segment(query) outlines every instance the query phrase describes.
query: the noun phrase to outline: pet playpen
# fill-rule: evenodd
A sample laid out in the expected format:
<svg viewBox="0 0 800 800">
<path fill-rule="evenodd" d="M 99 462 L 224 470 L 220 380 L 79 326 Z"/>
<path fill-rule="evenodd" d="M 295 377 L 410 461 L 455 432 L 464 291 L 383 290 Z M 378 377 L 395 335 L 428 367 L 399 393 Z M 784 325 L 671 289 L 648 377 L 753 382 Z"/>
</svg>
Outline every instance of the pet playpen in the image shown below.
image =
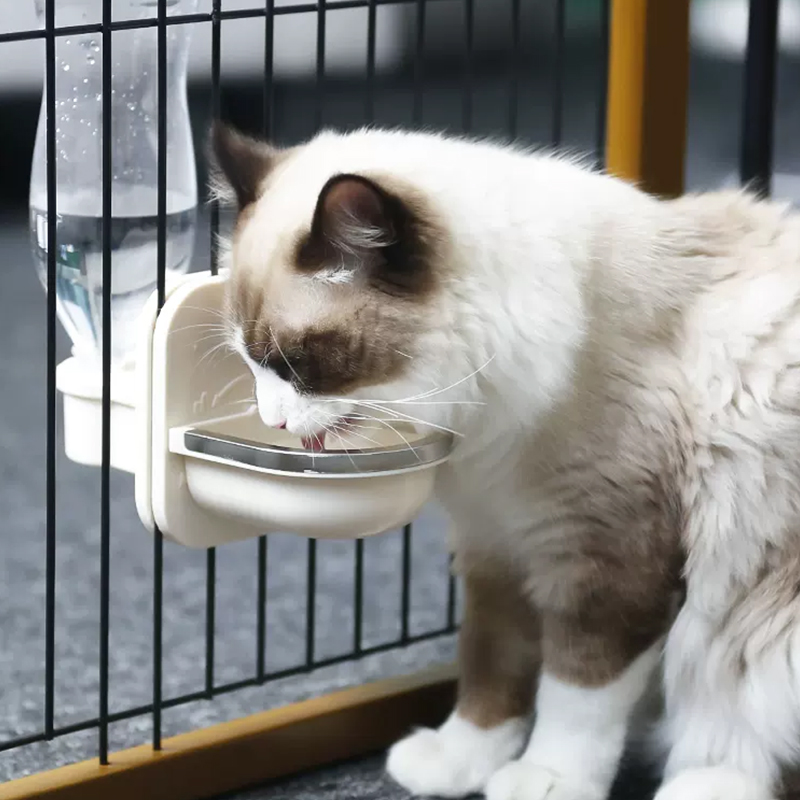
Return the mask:
<svg viewBox="0 0 800 800">
<path fill-rule="evenodd" d="M 255 574 L 252 674 L 225 682 L 214 672 L 217 643 L 217 549 L 205 552 L 203 682 L 195 691 L 169 694 L 164 689 L 164 538 L 156 528 L 152 543 L 152 681 L 149 702 L 112 709 L 109 704 L 112 505 L 111 409 L 112 325 L 102 326 L 102 374 L 99 476 L 99 623 L 96 714 L 60 724 L 57 703 L 57 474 L 59 401 L 57 387 L 57 250 L 56 87 L 59 42 L 86 34 L 95 34 L 102 67 L 102 227 L 103 319 L 111 319 L 111 201 L 112 147 L 110 139 L 113 48 L 120 31 L 152 28 L 157 38 L 157 179 L 158 183 L 157 298 L 159 309 L 166 296 L 167 84 L 168 33 L 176 26 L 211 26 L 211 114 L 219 116 L 224 98 L 221 75 L 223 31 L 232 19 L 246 19 L 263 32 L 262 133 L 273 136 L 281 111 L 275 107 L 274 54 L 276 26 L 283 17 L 301 16 L 313 21 L 316 38 L 313 103 L 314 127 L 326 124 L 326 40 L 330 19 L 346 10 L 361 9 L 366 43 L 357 122 L 373 120 L 382 89 L 376 57 L 380 14 L 389 7 L 404 7 L 409 24 L 408 72 L 411 88 L 410 123 L 424 124 L 426 19 L 438 0 L 316 0 L 310 3 L 266 2 L 232 10 L 220 0 L 189 14 L 173 14 L 171 0 L 153 0 L 150 12 L 132 20 L 115 19 L 111 0 L 102 3 L 102 18 L 79 26 L 57 24 L 58 0 L 42 0 L 44 27 L 0 34 L 0 64 L 3 45 L 37 39 L 44 45 L 47 216 L 46 227 L 46 353 L 46 514 L 44 520 L 44 668 L 40 687 L 42 715 L 39 729 L 0 739 L 0 755 L 85 731 L 96 733 L 96 758 L 44 771 L 0 785 L 0 798 L 205 798 L 334 761 L 380 750 L 411 726 L 441 720 L 452 702 L 455 673 L 451 665 L 362 685 L 171 737 L 162 737 L 164 711 L 198 701 L 215 702 L 215 698 L 335 664 L 355 661 L 455 632 L 457 625 L 457 586 L 451 577 L 443 594 L 443 622 L 420 632 L 409 623 L 412 600 L 412 525 L 401 530 L 395 568 L 400 577 L 397 636 L 375 644 L 364 641 L 365 545 L 361 539 L 352 544 L 352 612 L 347 647 L 331 656 L 317 653 L 318 573 L 324 558 L 315 539 L 308 540 L 304 557 L 305 611 L 301 623 L 305 645 L 298 663 L 273 670 L 267 662 L 269 537 L 262 535 L 252 542 Z M 597 159 L 611 171 L 662 195 L 680 194 L 683 184 L 689 56 L 689 0 L 593 0 L 597 37 L 595 142 Z M 744 87 L 740 177 L 766 193 L 770 186 L 779 0 L 751 0 Z M 508 0 L 503 76 L 505 133 L 512 137 L 524 132 L 520 111 L 526 109 L 522 27 L 526 3 Z M 565 46 L 570 4 L 563 0 L 542 0 L 550 9 L 550 105 L 535 111 L 549 120 L 551 142 L 562 143 Z M 458 86 L 462 130 L 471 130 L 475 109 L 476 0 L 452 0 L 460 16 Z M 139 746 L 118 750 L 109 744 L 109 727 L 124 720 L 140 720 Z M 210 271 L 216 274 L 220 210 L 210 204 Z"/>
</svg>

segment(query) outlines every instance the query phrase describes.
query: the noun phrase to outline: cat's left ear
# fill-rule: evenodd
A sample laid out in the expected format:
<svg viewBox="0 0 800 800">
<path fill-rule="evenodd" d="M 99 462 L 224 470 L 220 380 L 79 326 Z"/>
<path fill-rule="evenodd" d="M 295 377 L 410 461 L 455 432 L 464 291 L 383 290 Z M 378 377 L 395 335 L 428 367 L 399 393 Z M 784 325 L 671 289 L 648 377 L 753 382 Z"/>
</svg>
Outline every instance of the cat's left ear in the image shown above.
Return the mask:
<svg viewBox="0 0 800 800">
<path fill-rule="evenodd" d="M 240 210 L 258 199 L 262 183 L 277 161 L 279 152 L 268 143 L 251 138 L 219 120 L 215 120 L 212 125 L 209 137 L 208 157 L 211 169 L 211 190 L 218 199 L 225 201 L 229 200 L 235 202 Z"/>
<path fill-rule="evenodd" d="M 309 236 L 301 246 L 298 259 L 300 267 L 311 271 L 335 265 L 365 274 L 370 281 L 390 290 L 409 291 L 419 288 L 427 268 L 421 238 L 421 221 L 408 203 L 370 178 L 351 174 L 339 174 L 328 180 L 319 195 Z"/>
</svg>

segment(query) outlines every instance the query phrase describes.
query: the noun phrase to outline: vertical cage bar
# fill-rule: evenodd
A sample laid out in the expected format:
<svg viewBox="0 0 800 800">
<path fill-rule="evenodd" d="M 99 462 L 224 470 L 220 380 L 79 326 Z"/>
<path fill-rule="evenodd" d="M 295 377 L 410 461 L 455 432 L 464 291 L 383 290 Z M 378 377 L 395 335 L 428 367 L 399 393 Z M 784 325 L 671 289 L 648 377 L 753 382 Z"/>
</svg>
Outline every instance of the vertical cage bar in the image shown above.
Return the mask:
<svg viewBox="0 0 800 800">
<path fill-rule="evenodd" d="M 354 654 L 358 655 L 362 652 L 363 646 L 363 608 L 364 586 L 364 540 L 359 538 L 355 543 L 354 608 L 354 620 L 353 643 Z"/>
<path fill-rule="evenodd" d="M 554 53 L 552 99 L 552 116 L 551 143 L 556 146 L 561 144 L 563 136 L 563 103 L 564 81 L 564 61 L 566 30 L 566 13 L 565 0 L 555 0 L 554 37 Z"/>
<path fill-rule="evenodd" d="M 322 126 L 324 117 L 325 72 L 326 58 L 325 48 L 326 44 L 326 0 L 317 0 L 316 75 L 315 79 L 316 87 L 314 127 L 317 132 Z M 315 652 L 316 620 L 316 573 L 317 541 L 309 538 L 307 554 L 307 599 L 306 650 L 305 659 L 307 667 L 313 665 Z"/>
<path fill-rule="evenodd" d="M 374 122 L 375 116 L 375 100 L 374 96 L 375 86 L 376 49 L 377 27 L 377 0 L 369 0 L 367 16 L 367 46 L 366 69 L 366 90 L 365 113 L 368 124 Z"/>
<path fill-rule="evenodd" d="M 740 180 L 762 195 L 767 197 L 771 192 L 772 176 L 775 92 L 778 43 L 779 0 L 750 0 L 747 47 L 745 64 L 743 113 L 740 161 Z"/>
<path fill-rule="evenodd" d="M 606 127 L 607 123 L 608 72 L 610 24 L 610 0 L 600 0 L 599 38 L 600 48 L 600 59 L 597 118 L 596 158 L 599 167 L 604 169 L 605 163 Z"/>
<path fill-rule="evenodd" d="M 317 29 L 316 52 L 316 87 L 315 110 L 315 130 L 319 130 L 323 124 L 324 112 L 325 75 L 326 61 L 326 23 L 327 5 L 326 0 L 317 0 Z"/>
<path fill-rule="evenodd" d="M 426 25 L 426 0 L 416 0 L 414 72 L 414 88 L 413 121 L 416 126 L 421 125 L 423 118 L 424 80 L 424 52 Z"/>
<path fill-rule="evenodd" d="M 159 313 L 165 301 L 166 267 L 167 162 L 166 138 L 167 134 L 167 0 L 158 0 L 157 13 L 157 106 L 158 112 L 157 129 L 157 296 Z M 162 729 L 162 709 L 163 695 L 162 686 L 163 664 L 163 533 L 156 527 L 153 546 L 154 589 L 153 594 L 153 677 L 152 748 L 157 751 L 161 749 Z"/>
<path fill-rule="evenodd" d="M 511 45 L 509 79 L 509 91 L 508 128 L 510 139 L 516 139 L 518 132 L 519 79 L 521 31 L 521 0 L 511 0 Z"/>
<path fill-rule="evenodd" d="M 163 641 L 163 534 L 157 526 L 154 532 L 153 552 L 154 587 L 153 592 L 153 672 L 152 701 L 153 705 L 152 716 L 152 748 L 157 751 L 161 749 L 162 731 L 162 704 L 163 694 L 162 689 L 163 655 L 162 649 Z"/>
<path fill-rule="evenodd" d="M 371 125 L 375 120 L 375 82 L 376 60 L 377 20 L 377 0 L 369 0 L 367 12 L 366 90 L 365 99 L 365 115 L 367 123 Z M 355 655 L 360 655 L 363 648 L 364 561 L 364 540 L 358 537 L 354 544 L 354 587 L 353 606 L 354 610 L 353 625 L 353 651 Z"/>
<path fill-rule="evenodd" d="M 100 641 L 99 664 L 99 759 L 102 766 L 108 763 L 108 672 L 109 650 L 110 489 L 110 442 L 111 430 L 110 399 L 112 330 L 111 307 L 112 256 L 111 248 L 112 184 L 112 61 L 111 29 L 112 7 L 111 0 L 104 0 L 102 16 L 102 224 L 102 414 L 100 532 Z"/>
<path fill-rule="evenodd" d="M 46 738 L 52 738 L 54 726 L 55 634 L 56 592 L 55 576 L 56 572 L 56 297 L 57 275 L 56 269 L 57 221 L 56 76 L 55 0 L 47 0 L 45 10 L 46 50 L 46 73 L 45 77 L 46 107 L 47 255 L 47 305 L 46 309 L 47 345 L 46 475 L 46 575 L 45 598 L 45 688 L 44 725 Z"/>
<path fill-rule="evenodd" d="M 462 101 L 462 127 L 465 132 L 471 132 L 473 121 L 473 62 L 474 40 L 474 0 L 464 0 L 464 81 Z"/>
<path fill-rule="evenodd" d="M 205 634 L 206 645 L 205 662 L 205 692 L 208 698 L 213 697 L 215 656 L 215 622 L 216 600 L 216 549 L 210 547 L 207 551 L 206 570 L 206 611 Z"/>
<path fill-rule="evenodd" d="M 410 600 L 411 582 L 411 547 L 412 525 L 408 524 L 403 528 L 402 537 L 402 571 L 401 608 L 401 640 L 403 644 L 407 643 L 409 639 Z"/>
<path fill-rule="evenodd" d="M 205 692 L 207 697 L 213 697 L 214 679 L 216 595 L 216 548 L 208 548 L 206 558 L 206 609 L 205 632 Z M 218 120 L 220 113 L 220 76 L 221 54 L 221 0 L 212 0 L 212 11 L 211 71 L 212 75 L 212 117 Z M 218 274 L 219 264 L 219 251 L 218 240 L 220 216 L 218 203 L 215 199 L 211 204 L 210 213 L 210 264 L 212 276 Z"/>
<path fill-rule="evenodd" d="M 452 572 L 449 575 L 448 585 L 447 608 L 447 630 L 451 631 L 455 630 L 456 624 L 457 584 L 456 579 Z"/>
<path fill-rule="evenodd" d="M 213 0 L 212 8 L 211 65 L 211 89 L 212 119 L 217 120 L 220 115 L 220 79 L 221 45 L 220 13 L 221 7 L 221 0 Z M 212 197 L 209 210 L 210 244 L 210 270 L 212 275 L 216 275 L 218 271 L 219 254 L 218 250 L 219 244 L 218 239 L 220 215 L 219 202 Z"/>
<path fill-rule="evenodd" d="M 263 108 L 263 132 L 266 139 L 271 139 L 274 133 L 274 42 L 275 0 L 266 0 L 265 7 L 264 69 Z"/>
<path fill-rule="evenodd" d="M 264 58 L 264 82 L 262 103 L 263 133 L 266 139 L 271 139 L 273 134 L 274 94 L 274 0 L 265 0 Z M 264 682 L 266 671 L 266 647 L 268 540 L 263 534 L 258 540 L 257 611 L 257 632 L 256 675 L 259 682 Z"/>
<path fill-rule="evenodd" d="M 266 637 L 267 601 L 267 577 L 268 541 L 266 536 L 262 535 L 258 539 L 257 551 L 258 555 L 257 596 L 257 629 L 256 662 L 256 677 L 262 683 L 265 679 Z"/>
<path fill-rule="evenodd" d="M 305 656 L 306 666 L 313 666 L 315 651 L 316 584 L 316 571 L 317 541 L 309 538 L 307 554 L 307 614 L 306 637 L 306 651 Z"/>
</svg>

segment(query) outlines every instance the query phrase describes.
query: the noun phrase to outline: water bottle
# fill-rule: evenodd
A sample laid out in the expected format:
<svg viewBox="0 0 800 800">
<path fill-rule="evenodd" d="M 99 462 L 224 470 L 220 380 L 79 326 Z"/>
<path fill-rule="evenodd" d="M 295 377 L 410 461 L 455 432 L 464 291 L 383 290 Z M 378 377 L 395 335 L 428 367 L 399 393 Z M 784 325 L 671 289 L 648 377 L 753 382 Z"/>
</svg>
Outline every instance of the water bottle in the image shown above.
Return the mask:
<svg viewBox="0 0 800 800">
<path fill-rule="evenodd" d="M 103 194 L 102 144 L 103 140 L 102 43 L 100 34 L 88 33 L 57 38 L 55 84 L 57 187 L 56 255 L 58 316 L 73 343 L 73 353 L 79 358 L 98 361 L 102 342 Z M 157 286 L 157 142 L 158 111 L 157 28 L 146 27 L 114 31 L 112 38 L 111 119 L 112 177 L 112 208 L 110 225 L 111 269 L 112 363 L 123 367 L 131 365 L 137 334 L 137 321 L 144 304 Z M 196 224 L 197 177 L 186 95 L 189 25 L 175 24 L 167 28 L 167 133 L 166 259 L 167 279 L 188 270 L 193 250 Z M 46 286 L 48 254 L 47 151 L 47 100 L 45 88 L 36 137 L 30 187 L 30 233 L 38 275 Z M 56 23 L 58 27 L 100 22 L 103 0 L 57 0 Z M 154 18 L 157 0 L 113 0 L 114 20 Z M 197 8 L 197 0 L 167 0 L 168 15 L 191 13 Z M 34 0 L 40 24 L 44 24 L 44 0 Z"/>
</svg>

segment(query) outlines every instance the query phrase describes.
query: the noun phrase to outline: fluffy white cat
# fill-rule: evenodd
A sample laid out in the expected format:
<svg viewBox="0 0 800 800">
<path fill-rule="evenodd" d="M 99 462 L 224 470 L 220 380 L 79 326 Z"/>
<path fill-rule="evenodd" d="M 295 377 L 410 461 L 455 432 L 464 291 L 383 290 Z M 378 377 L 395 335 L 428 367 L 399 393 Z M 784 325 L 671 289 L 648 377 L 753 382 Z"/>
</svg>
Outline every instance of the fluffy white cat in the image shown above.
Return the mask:
<svg viewBox="0 0 800 800">
<path fill-rule="evenodd" d="M 391 749 L 387 767 L 396 780 L 416 794 L 455 797 L 482 790 L 490 800 L 605 800 L 616 773 L 634 710 L 653 679 L 661 681 L 665 699 L 661 739 L 668 755 L 659 800 L 766 800 L 778 794 L 800 751 L 800 218 L 786 206 L 737 193 L 716 193 L 663 201 L 567 159 L 441 136 L 368 130 L 347 134 L 325 132 L 303 145 L 281 151 L 217 125 L 212 139 L 224 187 L 241 209 L 232 241 L 228 313 L 231 341 L 253 369 L 260 417 L 321 445 L 327 432 L 387 404 L 396 418 L 457 432 L 458 446 L 437 490 L 453 521 L 452 545 L 466 589 L 458 705 L 441 729 L 417 731 Z"/>
</svg>

